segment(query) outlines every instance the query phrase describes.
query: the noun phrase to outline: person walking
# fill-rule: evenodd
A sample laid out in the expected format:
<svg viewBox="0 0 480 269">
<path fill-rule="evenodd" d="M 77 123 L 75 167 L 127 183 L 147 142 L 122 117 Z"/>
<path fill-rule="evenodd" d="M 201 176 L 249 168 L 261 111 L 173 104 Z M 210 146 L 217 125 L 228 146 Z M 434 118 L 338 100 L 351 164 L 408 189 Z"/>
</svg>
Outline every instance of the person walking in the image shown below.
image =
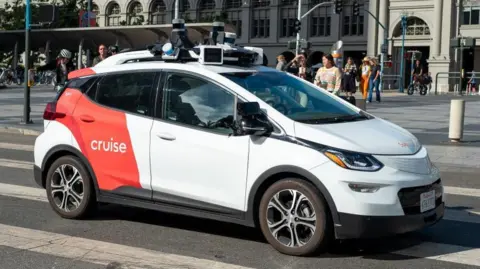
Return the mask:
<svg viewBox="0 0 480 269">
<path fill-rule="evenodd" d="M 376 94 L 376 101 L 379 102 L 381 101 L 379 86 L 380 76 L 381 76 L 380 71 L 380 66 L 379 66 L 377 61 L 374 57 L 370 59 L 371 70 L 368 83 L 369 85 L 368 92 L 368 96 L 367 103 L 371 103 L 372 101 L 372 97 L 373 91 L 375 88 Z"/>
<path fill-rule="evenodd" d="M 315 84 L 320 87 L 326 90 L 335 95 L 339 95 L 342 78 L 342 74 L 339 68 L 335 66 L 334 60 L 332 54 L 328 54 L 323 56 L 322 61 L 323 66 L 317 71 L 315 78 Z"/>
<path fill-rule="evenodd" d="M 356 65 L 353 60 L 352 57 L 348 57 L 344 68 L 343 69 L 342 87 L 343 91 L 345 91 L 347 98 L 350 98 L 356 91 L 356 83 L 357 69 Z"/>
<path fill-rule="evenodd" d="M 360 77 L 360 82 L 359 87 L 363 97 L 363 99 L 367 99 L 369 83 L 369 78 L 371 69 L 370 62 L 370 57 L 365 57 L 362 61 Z"/>
</svg>

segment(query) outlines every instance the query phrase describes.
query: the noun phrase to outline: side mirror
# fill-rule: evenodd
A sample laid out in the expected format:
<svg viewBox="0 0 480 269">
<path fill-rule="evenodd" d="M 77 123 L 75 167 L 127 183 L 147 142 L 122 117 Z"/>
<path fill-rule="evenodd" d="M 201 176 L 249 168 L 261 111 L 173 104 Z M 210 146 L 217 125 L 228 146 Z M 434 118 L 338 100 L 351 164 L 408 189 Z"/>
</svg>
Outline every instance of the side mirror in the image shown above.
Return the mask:
<svg viewBox="0 0 480 269">
<path fill-rule="evenodd" d="M 247 102 L 245 103 L 237 103 L 237 109 L 238 113 L 241 118 L 238 123 L 239 130 L 241 135 L 250 135 L 261 136 L 273 132 L 273 127 L 266 117 L 262 112 L 258 103 L 256 102 Z"/>
</svg>

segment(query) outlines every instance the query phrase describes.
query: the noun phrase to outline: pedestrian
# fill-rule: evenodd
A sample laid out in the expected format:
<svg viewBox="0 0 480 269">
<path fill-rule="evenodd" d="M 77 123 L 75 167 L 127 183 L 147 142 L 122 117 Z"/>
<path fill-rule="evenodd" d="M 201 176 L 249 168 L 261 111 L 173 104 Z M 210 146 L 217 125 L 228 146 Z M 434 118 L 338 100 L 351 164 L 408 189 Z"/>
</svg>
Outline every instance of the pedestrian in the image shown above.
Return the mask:
<svg viewBox="0 0 480 269">
<path fill-rule="evenodd" d="M 360 82 L 359 87 L 362 94 L 363 99 L 367 99 L 369 83 L 369 78 L 371 70 L 370 61 L 370 57 L 366 56 L 362 61 L 360 77 Z"/>
<path fill-rule="evenodd" d="M 356 91 L 356 85 L 357 69 L 356 65 L 353 60 L 352 57 L 348 57 L 344 68 L 343 69 L 342 87 L 343 91 L 345 91 L 347 98 L 350 98 Z"/>
<path fill-rule="evenodd" d="M 99 55 L 94 58 L 92 66 L 94 66 L 100 62 L 108 57 L 108 51 L 105 45 L 103 44 L 101 44 L 98 49 L 98 51 Z"/>
<path fill-rule="evenodd" d="M 342 78 L 342 74 L 339 68 L 335 66 L 334 60 L 332 54 L 327 54 L 322 57 L 322 62 L 323 66 L 317 71 L 315 78 L 315 84 L 320 87 L 335 95 L 339 95 Z"/>
<path fill-rule="evenodd" d="M 50 62 L 43 66 L 37 67 L 37 71 L 55 70 L 56 76 L 55 90 L 58 91 L 63 88 L 68 80 L 68 74 L 74 70 L 76 70 L 72 60 L 72 53 L 66 49 L 62 49 L 56 59 Z"/>
<path fill-rule="evenodd" d="M 377 61 L 375 58 L 371 58 L 370 61 L 371 70 L 368 83 L 369 85 L 368 92 L 368 96 L 367 103 L 371 103 L 372 101 L 372 97 L 373 91 L 375 88 L 376 94 L 376 101 L 379 102 L 381 101 L 379 86 L 380 77 L 381 75 L 380 70 L 380 66 L 379 66 Z"/>
</svg>

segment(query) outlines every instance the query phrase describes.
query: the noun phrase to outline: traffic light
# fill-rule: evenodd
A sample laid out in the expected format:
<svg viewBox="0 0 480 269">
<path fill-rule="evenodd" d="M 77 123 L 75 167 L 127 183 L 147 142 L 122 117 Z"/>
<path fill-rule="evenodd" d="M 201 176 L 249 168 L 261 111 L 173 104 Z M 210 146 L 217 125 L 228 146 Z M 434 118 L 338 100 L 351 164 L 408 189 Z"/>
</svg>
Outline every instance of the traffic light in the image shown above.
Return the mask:
<svg viewBox="0 0 480 269">
<path fill-rule="evenodd" d="M 355 0 L 353 4 L 353 15 L 356 16 L 354 17 L 359 16 L 360 10 L 359 4 L 357 0 Z"/>
<path fill-rule="evenodd" d="M 297 19 L 295 21 L 295 28 L 294 28 L 296 33 L 300 32 L 301 28 L 301 21 Z"/>
<path fill-rule="evenodd" d="M 342 1 L 344 0 L 334 0 L 334 13 L 336 14 L 340 14 L 342 12 L 343 8 L 343 5 Z"/>
</svg>

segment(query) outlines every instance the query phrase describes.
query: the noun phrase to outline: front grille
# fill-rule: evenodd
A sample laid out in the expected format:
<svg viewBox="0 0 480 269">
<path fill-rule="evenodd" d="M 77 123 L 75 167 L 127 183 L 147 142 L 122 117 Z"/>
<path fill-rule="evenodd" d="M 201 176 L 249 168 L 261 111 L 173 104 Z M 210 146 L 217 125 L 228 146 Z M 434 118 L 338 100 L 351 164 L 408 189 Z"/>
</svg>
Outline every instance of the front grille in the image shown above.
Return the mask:
<svg viewBox="0 0 480 269">
<path fill-rule="evenodd" d="M 436 200 L 435 201 L 436 207 L 440 205 L 442 201 L 442 188 L 441 179 L 439 179 L 433 183 L 429 185 L 416 187 L 403 188 L 398 192 L 398 196 L 401 204 L 404 211 L 405 215 L 409 215 L 420 214 L 420 197 L 421 193 L 427 192 L 435 189 Z"/>
</svg>

